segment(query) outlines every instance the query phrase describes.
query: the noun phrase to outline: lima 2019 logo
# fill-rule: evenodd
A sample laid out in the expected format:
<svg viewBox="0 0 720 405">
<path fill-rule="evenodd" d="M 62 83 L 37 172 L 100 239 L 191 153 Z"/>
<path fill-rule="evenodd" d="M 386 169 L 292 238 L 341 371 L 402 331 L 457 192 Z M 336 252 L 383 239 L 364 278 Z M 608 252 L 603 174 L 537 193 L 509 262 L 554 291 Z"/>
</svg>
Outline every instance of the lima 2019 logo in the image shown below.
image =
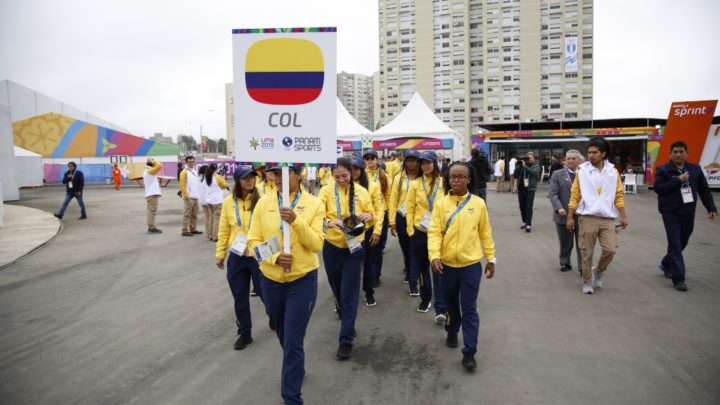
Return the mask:
<svg viewBox="0 0 720 405">
<path fill-rule="evenodd" d="M 258 41 L 251 46 L 246 54 L 245 71 L 245 81 L 248 94 L 254 100 L 260 103 L 274 105 L 298 105 L 310 103 L 319 97 L 322 91 L 324 82 L 324 63 L 322 51 L 314 42 L 305 39 L 289 38 L 278 38 Z"/>
</svg>

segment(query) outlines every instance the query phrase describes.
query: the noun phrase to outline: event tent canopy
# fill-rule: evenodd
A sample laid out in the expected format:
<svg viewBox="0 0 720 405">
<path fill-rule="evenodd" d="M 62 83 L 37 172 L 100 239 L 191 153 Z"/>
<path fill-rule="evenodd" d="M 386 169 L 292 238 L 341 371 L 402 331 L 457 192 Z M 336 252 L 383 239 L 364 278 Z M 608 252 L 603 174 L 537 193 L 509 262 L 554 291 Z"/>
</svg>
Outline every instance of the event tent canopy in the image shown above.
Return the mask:
<svg viewBox="0 0 720 405">
<path fill-rule="evenodd" d="M 350 140 L 360 140 L 362 136 L 368 136 L 372 134 L 372 132 L 359 123 L 346 109 L 339 99 L 336 98 L 337 107 L 336 108 L 336 117 L 337 137 Z"/>
<path fill-rule="evenodd" d="M 453 159 L 458 159 L 462 156 L 463 142 L 463 136 L 459 133 L 446 125 L 443 121 L 436 116 L 433 111 L 429 108 L 420 95 L 416 92 L 402 111 L 390 122 L 373 133 L 374 140 L 378 141 L 399 138 L 430 138 L 442 140 L 452 141 Z"/>
</svg>

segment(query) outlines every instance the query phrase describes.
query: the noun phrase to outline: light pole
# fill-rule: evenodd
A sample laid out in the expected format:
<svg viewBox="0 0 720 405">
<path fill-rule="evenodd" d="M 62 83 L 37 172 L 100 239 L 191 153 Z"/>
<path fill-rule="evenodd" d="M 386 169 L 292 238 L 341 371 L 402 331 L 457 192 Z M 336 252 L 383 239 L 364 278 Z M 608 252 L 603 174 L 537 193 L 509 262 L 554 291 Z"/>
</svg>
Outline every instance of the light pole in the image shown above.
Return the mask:
<svg viewBox="0 0 720 405">
<path fill-rule="evenodd" d="M 215 111 L 211 109 L 209 110 L 204 111 L 201 113 L 200 124 L 200 151 L 202 154 L 202 130 L 203 118 L 204 114 L 209 113 Z"/>
</svg>

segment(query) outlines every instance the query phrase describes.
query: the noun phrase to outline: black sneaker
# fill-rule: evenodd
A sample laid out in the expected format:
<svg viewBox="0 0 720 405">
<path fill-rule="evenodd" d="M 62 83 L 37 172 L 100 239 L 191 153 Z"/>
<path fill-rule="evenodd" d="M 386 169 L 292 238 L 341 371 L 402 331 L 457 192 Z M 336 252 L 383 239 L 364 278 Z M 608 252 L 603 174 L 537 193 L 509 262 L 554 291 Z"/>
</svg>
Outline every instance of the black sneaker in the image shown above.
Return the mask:
<svg viewBox="0 0 720 405">
<path fill-rule="evenodd" d="M 148 234 L 159 234 L 163 232 L 160 229 L 156 228 L 150 228 L 152 229 L 148 229 Z"/>
<path fill-rule="evenodd" d="M 418 307 L 417 310 L 419 312 L 423 313 L 427 313 L 431 307 L 432 305 L 430 301 L 421 300 L 421 302 Z"/>
<path fill-rule="evenodd" d="M 523 223 L 523 225 L 519 228 L 522 229 L 524 229 L 522 230 L 526 229 L 527 225 L 528 224 Z"/>
<path fill-rule="evenodd" d="M 688 288 L 685 282 L 684 281 L 680 281 L 682 282 L 674 283 L 674 287 L 677 291 L 684 292 L 688 291 Z"/>
<path fill-rule="evenodd" d="M 191 232 L 185 231 L 183 231 L 181 235 L 184 236 L 194 236 Z"/>
<path fill-rule="evenodd" d="M 53 213 L 53 216 L 61 220 L 62 220 L 62 215 L 61 215 L 58 213 Z"/>
<path fill-rule="evenodd" d="M 190 233 L 193 234 L 197 235 L 202 234 L 204 233 L 201 231 L 195 230 L 191 230 Z"/>
<path fill-rule="evenodd" d="M 377 305 L 376 299 L 375 301 L 373 294 L 366 294 L 365 301 L 365 306 L 372 307 Z"/>
<path fill-rule="evenodd" d="M 531 232 L 531 226 L 529 225 L 527 225 L 525 229 L 526 232 L 529 233 Z"/>
<path fill-rule="evenodd" d="M 450 348 L 457 348 L 458 346 L 458 334 L 456 333 L 448 332 L 447 335 L 446 342 L 446 346 Z"/>
<path fill-rule="evenodd" d="M 672 275 L 669 269 L 660 264 L 659 267 L 660 270 L 663 274 L 665 278 L 670 279 L 672 278 Z"/>
<path fill-rule="evenodd" d="M 409 295 L 413 297 L 419 296 L 419 290 L 417 286 L 410 286 L 409 289 Z"/>
<path fill-rule="evenodd" d="M 253 297 L 257 296 L 257 294 L 255 290 L 256 289 L 252 289 L 250 293 L 250 296 Z"/>
<path fill-rule="evenodd" d="M 463 367 L 470 371 L 475 370 L 477 366 L 474 356 L 475 355 L 469 354 L 463 354 L 463 357 L 461 363 Z"/>
<path fill-rule="evenodd" d="M 349 344 L 344 343 L 340 344 L 337 352 L 336 357 L 341 360 L 346 360 L 350 358 L 352 354 L 352 345 L 350 344 Z"/>
<path fill-rule="evenodd" d="M 247 347 L 247 345 L 253 342 L 253 341 L 252 337 L 248 336 L 239 336 L 237 340 L 235 341 L 234 345 L 234 349 L 237 350 L 242 350 Z"/>
<path fill-rule="evenodd" d="M 77 219 L 79 220 L 83 220 L 87 219 L 87 216 L 81 216 Z"/>
<path fill-rule="evenodd" d="M 566 265 L 564 264 L 560 266 L 560 271 L 562 272 L 566 272 L 572 270 L 572 267 L 570 265 Z"/>
</svg>

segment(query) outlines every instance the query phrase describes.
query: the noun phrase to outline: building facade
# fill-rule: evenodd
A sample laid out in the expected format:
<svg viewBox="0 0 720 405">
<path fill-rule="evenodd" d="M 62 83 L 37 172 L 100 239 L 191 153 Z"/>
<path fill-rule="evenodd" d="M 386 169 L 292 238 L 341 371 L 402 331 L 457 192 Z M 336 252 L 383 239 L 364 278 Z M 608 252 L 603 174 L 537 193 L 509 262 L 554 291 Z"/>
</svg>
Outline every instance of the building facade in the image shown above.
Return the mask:
<svg viewBox="0 0 720 405">
<path fill-rule="evenodd" d="M 235 156 L 235 144 L 234 121 L 234 111 L 233 106 L 234 102 L 233 87 L 233 83 L 226 83 L 225 86 L 226 117 L 226 125 L 227 155 L 231 156 Z"/>
<path fill-rule="evenodd" d="M 337 96 L 348 111 L 358 122 L 370 130 L 374 130 L 374 105 L 373 76 L 368 76 L 360 74 L 352 74 L 343 71 L 337 74 Z"/>
<path fill-rule="evenodd" d="M 379 119 L 381 125 L 391 121 L 408 102 L 416 90 L 445 123 L 462 134 L 475 133 L 482 122 L 522 122 L 592 118 L 593 48 L 593 0 L 587 0 L 415 0 L 379 0 L 379 38 L 380 50 Z"/>
</svg>

